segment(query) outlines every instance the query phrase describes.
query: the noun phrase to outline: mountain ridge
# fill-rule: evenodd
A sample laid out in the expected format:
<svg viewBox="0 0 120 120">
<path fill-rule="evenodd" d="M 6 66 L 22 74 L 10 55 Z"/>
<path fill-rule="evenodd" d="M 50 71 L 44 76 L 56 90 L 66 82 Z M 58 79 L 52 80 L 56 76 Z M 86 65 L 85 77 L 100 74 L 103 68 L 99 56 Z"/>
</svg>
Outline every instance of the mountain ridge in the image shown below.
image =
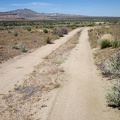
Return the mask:
<svg viewBox="0 0 120 120">
<path fill-rule="evenodd" d="M 41 13 L 34 11 L 30 9 L 25 8 L 23 9 L 19 9 L 10 11 L 6 11 L 9 12 L 16 13 L 18 16 L 26 18 L 29 17 L 27 18 L 34 17 L 63 17 L 67 16 L 68 17 L 72 17 L 73 15 L 73 17 L 77 16 L 81 16 L 82 18 L 83 15 L 67 14 L 63 13 Z"/>
</svg>

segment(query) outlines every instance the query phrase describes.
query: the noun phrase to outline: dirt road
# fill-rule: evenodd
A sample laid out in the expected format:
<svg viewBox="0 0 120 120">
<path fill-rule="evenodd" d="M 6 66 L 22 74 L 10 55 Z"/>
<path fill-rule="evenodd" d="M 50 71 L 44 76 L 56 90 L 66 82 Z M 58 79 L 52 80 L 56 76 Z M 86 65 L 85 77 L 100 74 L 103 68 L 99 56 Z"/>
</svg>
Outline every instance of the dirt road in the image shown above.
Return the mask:
<svg viewBox="0 0 120 120">
<path fill-rule="evenodd" d="M 24 82 L 24 81 L 28 76 L 34 69 L 34 65 L 35 66 L 41 63 L 42 62 L 44 57 L 48 55 L 53 51 L 60 47 L 61 45 L 65 43 L 81 29 L 82 28 L 79 28 L 69 33 L 69 35 L 67 35 L 64 37 L 58 40 L 57 40 L 54 42 L 55 44 L 48 45 L 44 46 L 29 54 L 27 54 L 21 57 L 18 56 L 18 58 L 14 60 L 14 59 L 4 63 L 1 65 L 0 66 L 0 92 L 1 94 L 6 93 L 10 90 L 14 88 L 14 85 L 19 83 L 20 84 Z"/>
<path fill-rule="evenodd" d="M 59 40 L 55 41 L 55 44 L 45 46 L 37 50 L 32 53 L 28 54 L 16 59 L 11 60 L 5 63 L 0 66 L 0 94 L 1 98 L 0 107 L 0 120 L 28 120 L 26 119 L 33 120 L 120 120 L 120 115 L 118 111 L 110 108 L 106 106 L 106 102 L 102 77 L 96 69 L 93 58 L 92 53 L 88 40 L 88 28 L 80 28 L 73 31 L 68 35 L 64 37 Z M 4 94 L 15 87 L 13 86 L 19 81 L 20 86 L 19 86 L 8 94 Z M 80 30 L 82 31 L 80 37 L 75 34 Z M 32 73 L 31 76 L 33 77 L 29 77 L 30 73 Z M 47 56 L 47 59 L 42 59 Z M 24 79 L 28 77 L 27 81 Z M 79 38 L 79 44 L 78 41 L 78 36 Z M 77 37 L 77 41 L 75 40 Z"/>
<path fill-rule="evenodd" d="M 90 46 L 88 41 L 88 37 L 87 28 L 85 28 L 82 32 L 80 37 L 79 39 L 79 43 L 76 47 L 72 52 L 70 56 L 66 62 L 63 66 L 66 72 L 66 78 L 64 78 L 68 81 L 64 83 L 57 96 L 50 113 L 48 117 L 48 120 L 119 120 L 120 116 L 105 106 L 105 97 L 102 85 L 103 85 L 101 76 L 100 76 L 95 67 L 92 56 Z"/>
</svg>

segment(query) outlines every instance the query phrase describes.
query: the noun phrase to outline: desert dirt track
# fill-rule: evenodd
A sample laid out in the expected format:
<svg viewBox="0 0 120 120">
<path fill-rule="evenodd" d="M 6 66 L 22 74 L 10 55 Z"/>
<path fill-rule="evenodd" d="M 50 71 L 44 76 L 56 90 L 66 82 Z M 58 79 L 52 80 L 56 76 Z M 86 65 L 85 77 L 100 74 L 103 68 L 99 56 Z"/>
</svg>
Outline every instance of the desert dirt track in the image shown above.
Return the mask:
<svg viewBox="0 0 120 120">
<path fill-rule="evenodd" d="M 36 106 L 37 115 L 33 116 L 30 120 L 119 120 L 120 116 L 119 112 L 107 107 L 106 104 L 104 88 L 104 82 L 102 81 L 102 77 L 99 73 L 95 66 L 92 54 L 92 51 L 89 44 L 88 39 L 89 39 L 88 34 L 88 29 L 90 28 L 80 28 L 73 31 L 66 36 L 57 41 L 55 41 L 55 44 L 45 46 L 39 49 L 38 49 L 34 52 L 13 60 L 11 61 L 6 62 L 1 65 L 0 72 L 0 94 L 6 94 L 9 90 L 13 89 L 15 84 L 19 81 L 19 84 L 22 84 L 28 75 L 34 70 L 34 66 L 36 66 L 41 63 L 42 63 L 44 57 L 45 57 L 67 42 L 73 36 L 79 31 L 82 30 L 81 34 L 79 38 L 79 42 L 76 47 L 72 50 L 69 56 L 66 61 L 62 64 L 62 68 L 64 69 L 64 79 L 62 83 L 59 88 L 55 89 L 53 89 L 51 94 L 48 92 L 51 96 L 50 98 L 54 95 L 54 99 L 50 101 L 48 100 L 45 104 L 41 113 L 39 113 L 40 109 L 39 111 Z M 38 98 L 34 96 L 30 98 L 31 99 L 26 99 L 24 103 L 23 100 L 21 104 L 25 104 L 26 106 L 32 104 L 29 102 L 33 102 L 35 101 L 33 100 Z M 13 118 L 18 118 L 18 120 L 26 120 L 27 116 L 26 118 L 19 119 L 19 114 L 13 114 L 17 116 L 15 117 L 10 117 Z M 22 110 L 25 115 L 29 113 L 24 109 Z M 37 106 L 38 106 L 40 102 L 38 101 Z M 0 118 L 0 120 L 6 120 L 1 118 Z M 52 107 L 49 107 L 49 103 L 50 105 Z M 47 112 L 45 111 L 49 108 Z M 23 109 L 21 108 L 23 107 L 19 108 L 18 109 Z M 15 105 L 17 106 L 19 107 L 19 105 Z M 17 104 L 19 103 L 18 101 Z M 8 117 L 8 112 L 7 115 Z"/>
<path fill-rule="evenodd" d="M 88 40 L 88 31 L 87 33 L 88 28 L 83 29 L 83 30 L 79 39 L 79 43 L 73 51 L 72 51 L 70 56 L 64 65 L 63 65 L 65 69 L 67 82 L 64 83 L 62 87 L 57 96 L 52 108 L 48 117 L 48 120 L 118 120 L 120 119 L 120 115 L 116 114 L 112 111 L 106 107 L 105 96 L 103 87 L 102 78 L 101 76 L 96 69 L 95 65 L 94 64 L 93 58 Z"/>
</svg>

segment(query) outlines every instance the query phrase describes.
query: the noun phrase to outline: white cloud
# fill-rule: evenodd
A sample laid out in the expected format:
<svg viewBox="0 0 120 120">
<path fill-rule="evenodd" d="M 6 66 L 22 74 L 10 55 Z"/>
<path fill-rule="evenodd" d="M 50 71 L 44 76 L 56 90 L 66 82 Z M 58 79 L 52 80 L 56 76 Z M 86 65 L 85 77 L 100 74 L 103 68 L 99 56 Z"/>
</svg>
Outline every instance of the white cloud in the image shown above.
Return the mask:
<svg viewBox="0 0 120 120">
<path fill-rule="evenodd" d="M 3 12 L 7 10 L 7 8 L 4 8 L 0 7 L 0 12 Z"/>
<path fill-rule="evenodd" d="M 33 2 L 31 3 L 30 4 L 30 5 L 41 6 L 50 6 L 54 4 L 52 4 L 39 2 Z"/>
<path fill-rule="evenodd" d="M 24 4 L 10 4 L 10 6 L 20 6 Z M 25 5 L 25 4 L 24 5 Z"/>
<path fill-rule="evenodd" d="M 53 4 L 41 2 L 30 2 L 32 3 L 20 4 L 11 4 L 11 6 L 52 6 Z"/>
</svg>

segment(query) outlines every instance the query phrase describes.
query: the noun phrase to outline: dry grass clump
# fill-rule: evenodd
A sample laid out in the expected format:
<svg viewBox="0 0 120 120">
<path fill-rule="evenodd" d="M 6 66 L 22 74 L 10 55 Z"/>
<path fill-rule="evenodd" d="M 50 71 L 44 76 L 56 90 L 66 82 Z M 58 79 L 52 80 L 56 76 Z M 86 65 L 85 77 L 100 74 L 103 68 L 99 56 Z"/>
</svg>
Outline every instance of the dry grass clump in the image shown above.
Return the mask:
<svg viewBox="0 0 120 120">
<path fill-rule="evenodd" d="M 110 26 L 105 26 L 105 29 L 110 29 Z"/>
<path fill-rule="evenodd" d="M 106 39 L 106 40 L 110 41 L 110 42 L 115 40 L 114 36 L 110 34 L 106 34 L 102 35 L 100 39 L 99 38 L 100 42 Z"/>
</svg>

